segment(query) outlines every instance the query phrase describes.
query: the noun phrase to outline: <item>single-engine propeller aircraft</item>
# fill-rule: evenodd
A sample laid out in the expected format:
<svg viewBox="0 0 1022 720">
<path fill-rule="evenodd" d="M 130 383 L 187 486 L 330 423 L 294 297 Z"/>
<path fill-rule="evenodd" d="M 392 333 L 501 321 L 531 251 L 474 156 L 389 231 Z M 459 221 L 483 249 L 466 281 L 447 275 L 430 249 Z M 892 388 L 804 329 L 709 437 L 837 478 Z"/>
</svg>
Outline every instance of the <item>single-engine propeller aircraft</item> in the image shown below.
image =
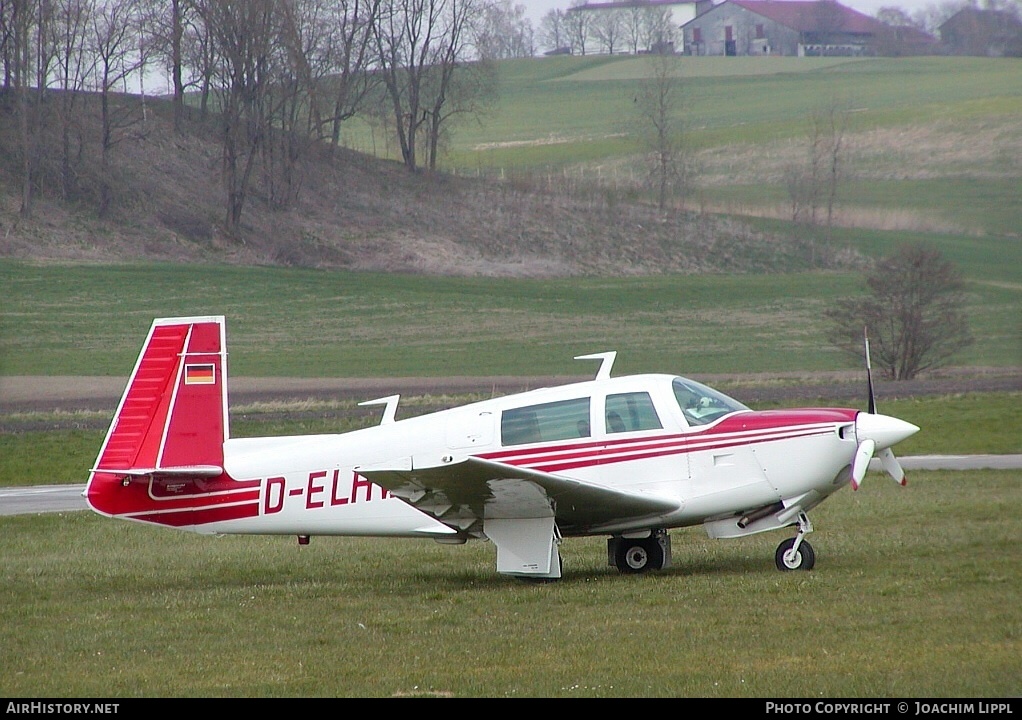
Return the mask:
<svg viewBox="0 0 1022 720">
<path fill-rule="evenodd" d="M 496 545 L 496 571 L 527 579 L 561 578 L 560 546 L 564 537 L 608 535 L 608 563 L 629 574 L 669 567 L 671 559 L 670 529 L 702 524 L 710 538 L 732 538 L 793 526 L 797 533 L 779 544 L 774 557 L 779 570 L 812 569 L 816 554 L 804 537 L 813 530 L 807 513 L 846 484 L 857 489 L 874 454 L 894 479 L 904 485 L 904 474 L 890 447 L 918 431 L 915 425 L 876 412 L 871 378 L 869 411 L 832 408 L 755 411 L 721 393 L 685 377 L 663 374 L 611 377 L 614 351 L 578 357 L 602 362 L 593 380 L 495 398 L 397 421 L 398 395 L 361 403 L 383 405 L 380 424 L 341 434 L 247 438 L 230 438 L 225 320 L 223 315 L 154 320 L 83 493 L 92 509 L 102 515 L 203 533 L 295 535 L 303 545 L 313 535 L 417 537 L 453 544 L 484 538 Z"/>
</svg>

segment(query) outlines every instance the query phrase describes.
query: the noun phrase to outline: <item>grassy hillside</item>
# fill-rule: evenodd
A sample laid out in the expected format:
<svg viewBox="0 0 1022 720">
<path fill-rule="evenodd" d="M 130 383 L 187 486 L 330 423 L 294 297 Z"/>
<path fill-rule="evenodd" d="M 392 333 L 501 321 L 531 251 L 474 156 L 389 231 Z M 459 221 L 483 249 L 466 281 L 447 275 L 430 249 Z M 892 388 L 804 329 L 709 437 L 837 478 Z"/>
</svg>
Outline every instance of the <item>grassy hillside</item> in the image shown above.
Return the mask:
<svg viewBox="0 0 1022 720">
<path fill-rule="evenodd" d="M 287 207 L 272 206 L 259 179 L 249 197 L 240 238 L 225 237 L 216 130 L 194 121 L 185 137 L 172 134 L 166 106 L 149 98 L 143 120 L 122 133 L 112 155 L 115 204 L 109 216 L 96 217 L 98 134 L 92 107 L 81 111 L 79 184 L 68 200 L 60 200 L 56 173 L 58 140 L 49 141 L 33 219 L 18 218 L 20 158 L 13 123 L 0 123 L 0 255 L 82 261 L 136 259 L 288 265 L 443 274 L 530 276 L 779 271 L 852 268 L 856 258 L 820 253 L 821 228 L 791 228 L 785 172 L 806 158 L 806 118 L 824 107 L 839 109 L 847 121 L 835 224 L 844 227 L 920 233 L 937 241 L 995 237 L 1017 241 L 1022 218 L 1022 61 L 1015 59 L 950 58 L 863 59 L 767 58 L 675 58 L 682 101 L 679 117 L 693 172 L 681 206 L 690 213 L 664 216 L 651 210 L 634 101 L 637 87 L 649 73 L 648 57 L 538 57 L 499 65 L 499 99 L 485 115 L 452 126 L 441 168 L 459 177 L 409 176 L 394 159 L 397 150 L 384 131 L 353 122 L 345 129 L 344 140 L 355 152 L 330 157 L 312 148 L 304 160 L 297 199 Z M 138 98 L 123 97 L 117 103 L 143 117 Z M 0 114 L 13 117 L 9 99 L 0 103 Z"/>
<path fill-rule="evenodd" d="M 842 225 L 1018 237 L 1022 219 L 1022 61 L 1016 59 L 952 58 L 677 58 L 676 63 L 684 141 L 692 153 L 696 170 L 689 206 L 724 209 L 741 214 L 787 217 L 784 167 L 806 156 L 808 116 L 832 106 L 845 114 L 847 126 L 840 197 Z M 455 134 L 445 166 L 465 174 L 485 170 L 499 174 L 581 178 L 619 188 L 638 181 L 643 173 L 634 102 L 635 88 L 649 73 L 649 58 L 619 56 L 587 58 L 561 57 L 509 62 L 502 66 L 501 100 L 479 125 L 465 124 Z"/>
</svg>

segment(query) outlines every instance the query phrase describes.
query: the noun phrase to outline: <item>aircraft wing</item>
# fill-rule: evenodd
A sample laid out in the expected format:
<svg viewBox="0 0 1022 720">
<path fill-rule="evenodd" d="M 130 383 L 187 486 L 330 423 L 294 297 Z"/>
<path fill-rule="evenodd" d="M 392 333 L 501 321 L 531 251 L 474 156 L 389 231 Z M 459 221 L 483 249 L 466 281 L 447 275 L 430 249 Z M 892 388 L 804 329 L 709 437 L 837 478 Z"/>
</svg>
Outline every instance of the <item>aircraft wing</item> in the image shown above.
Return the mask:
<svg viewBox="0 0 1022 720">
<path fill-rule="evenodd" d="M 469 457 L 464 460 L 441 466 L 414 468 L 410 458 L 389 466 L 376 466 L 356 469 L 358 473 L 420 510 L 451 526 L 465 531 L 480 520 L 554 517 L 561 532 L 568 534 L 613 521 L 665 514 L 678 509 L 679 502 L 652 495 L 627 492 L 571 478 L 475 457 Z"/>
</svg>

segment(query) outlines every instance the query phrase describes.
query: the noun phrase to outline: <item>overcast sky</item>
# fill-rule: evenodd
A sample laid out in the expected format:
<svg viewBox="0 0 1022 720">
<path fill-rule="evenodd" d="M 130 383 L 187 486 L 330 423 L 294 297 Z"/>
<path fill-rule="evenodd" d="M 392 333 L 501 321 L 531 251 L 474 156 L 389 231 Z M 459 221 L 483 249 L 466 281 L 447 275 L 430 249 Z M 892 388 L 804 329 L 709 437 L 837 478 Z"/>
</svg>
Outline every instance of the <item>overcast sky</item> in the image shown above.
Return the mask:
<svg viewBox="0 0 1022 720">
<path fill-rule="evenodd" d="M 839 0 L 841 4 L 854 9 L 867 15 L 873 16 L 877 10 L 883 7 L 899 7 L 912 17 L 916 10 L 932 5 L 939 4 L 937 0 Z M 539 22 L 546 13 L 552 9 L 567 10 L 572 4 L 571 0 L 512 0 L 512 5 L 522 4 L 527 7 L 526 15 L 532 22 L 534 29 L 538 29 Z M 604 2 L 608 0 L 593 0 Z"/>
</svg>

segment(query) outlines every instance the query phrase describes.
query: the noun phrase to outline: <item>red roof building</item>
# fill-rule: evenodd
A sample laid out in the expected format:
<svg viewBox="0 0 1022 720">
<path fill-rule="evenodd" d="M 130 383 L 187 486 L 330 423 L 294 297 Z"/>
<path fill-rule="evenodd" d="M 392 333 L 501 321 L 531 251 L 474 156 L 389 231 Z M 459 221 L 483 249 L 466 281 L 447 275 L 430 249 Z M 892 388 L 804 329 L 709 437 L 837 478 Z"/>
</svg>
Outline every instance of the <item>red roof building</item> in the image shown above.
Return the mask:
<svg viewBox="0 0 1022 720">
<path fill-rule="evenodd" d="M 875 41 L 889 28 L 881 22 L 832 0 L 726 0 L 682 25 L 684 52 L 693 55 L 779 55 L 802 56 L 859 56 L 876 54 Z"/>
<path fill-rule="evenodd" d="M 949 53 L 960 55 L 970 55 L 994 57 L 1022 57 L 1022 20 L 1019 10 L 1013 9 L 997 10 L 972 7 L 964 7 L 945 21 L 939 28 L 940 35 Z"/>
</svg>

